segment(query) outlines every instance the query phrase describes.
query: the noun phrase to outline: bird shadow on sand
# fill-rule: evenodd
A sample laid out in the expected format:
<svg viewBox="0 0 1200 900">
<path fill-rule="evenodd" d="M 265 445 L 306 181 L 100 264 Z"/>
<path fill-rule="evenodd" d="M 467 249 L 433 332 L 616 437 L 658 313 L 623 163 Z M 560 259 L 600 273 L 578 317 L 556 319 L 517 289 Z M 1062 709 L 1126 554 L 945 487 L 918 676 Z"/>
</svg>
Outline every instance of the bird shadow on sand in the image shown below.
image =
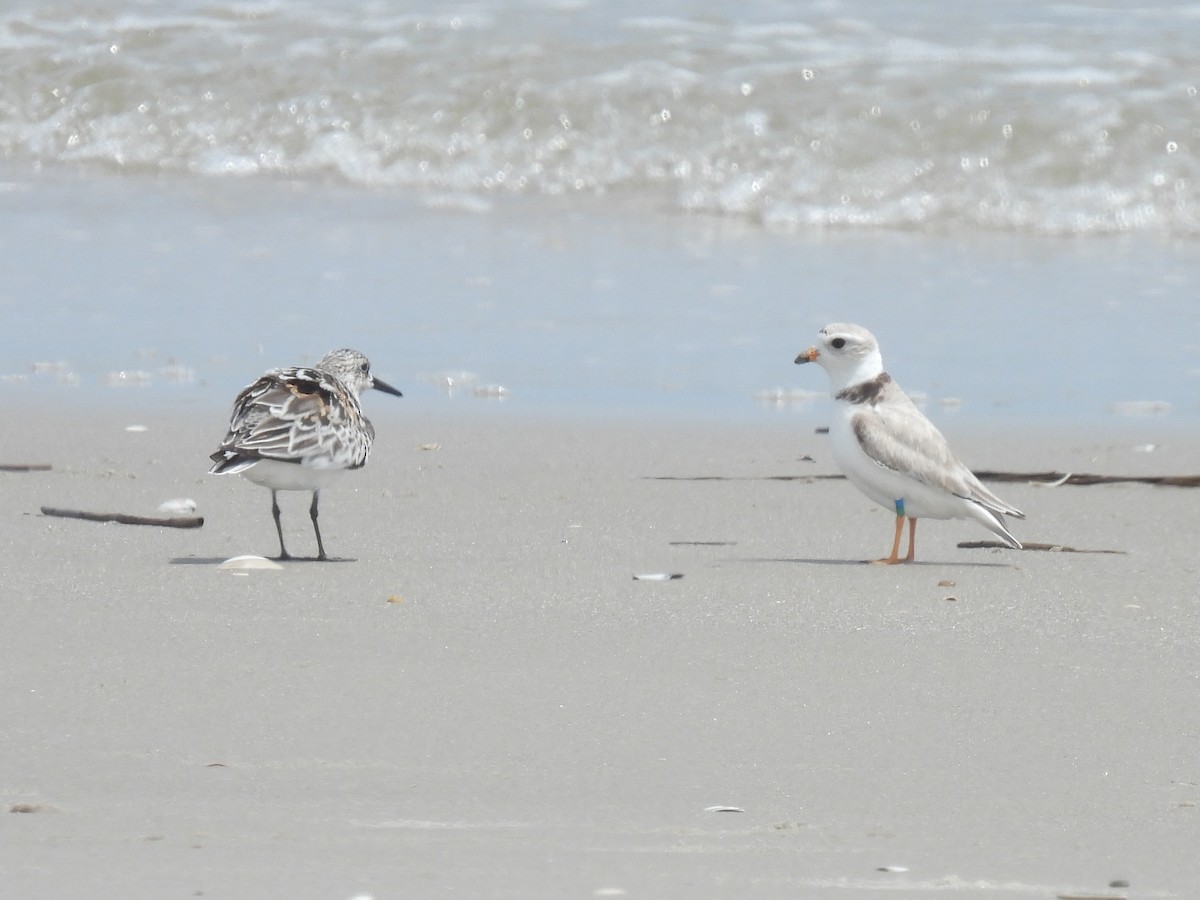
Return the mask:
<svg viewBox="0 0 1200 900">
<path fill-rule="evenodd" d="M 263 557 L 270 561 L 275 562 L 285 567 L 295 563 L 348 563 L 357 562 L 357 558 L 329 557 L 323 560 L 315 557 L 291 557 L 283 559 Z M 228 557 L 177 557 L 169 560 L 170 565 L 193 565 L 198 566 L 219 565 L 227 561 Z"/>
<path fill-rule="evenodd" d="M 894 568 L 948 568 L 952 567 L 965 568 L 1014 568 L 1013 564 L 997 562 L 917 560 L 907 563 L 899 563 L 893 566 L 876 565 L 875 561 L 858 559 L 802 558 L 745 558 L 741 559 L 728 559 L 726 562 L 788 564 L 831 566 Z"/>
</svg>

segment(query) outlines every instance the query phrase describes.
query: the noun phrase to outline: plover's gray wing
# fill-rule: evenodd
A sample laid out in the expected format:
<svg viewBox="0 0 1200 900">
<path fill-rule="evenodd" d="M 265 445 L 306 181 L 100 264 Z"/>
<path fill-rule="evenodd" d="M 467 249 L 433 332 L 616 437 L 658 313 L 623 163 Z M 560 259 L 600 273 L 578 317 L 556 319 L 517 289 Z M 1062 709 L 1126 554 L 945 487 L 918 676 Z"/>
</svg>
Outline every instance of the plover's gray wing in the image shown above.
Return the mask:
<svg viewBox="0 0 1200 900">
<path fill-rule="evenodd" d="M 341 382 L 318 369 L 300 367 L 275 370 L 266 374 L 242 391 L 235 401 L 228 432 L 220 447 L 211 457 L 215 463 L 210 471 L 216 473 L 236 473 L 262 459 L 301 463 L 320 468 L 359 468 L 365 463 L 374 432 L 370 423 L 362 414 L 358 401 Z"/>
<path fill-rule="evenodd" d="M 943 435 L 904 395 L 885 397 L 882 402 L 858 410 L 850 419 L 853 433 L 864 454 L 875 463 L 905 477 L 963 499 L 972 501 L 993 512 L 1024 519 L 1024 514 L 1002 501 L 986 488 L 952 451 Z"/>
</svg>

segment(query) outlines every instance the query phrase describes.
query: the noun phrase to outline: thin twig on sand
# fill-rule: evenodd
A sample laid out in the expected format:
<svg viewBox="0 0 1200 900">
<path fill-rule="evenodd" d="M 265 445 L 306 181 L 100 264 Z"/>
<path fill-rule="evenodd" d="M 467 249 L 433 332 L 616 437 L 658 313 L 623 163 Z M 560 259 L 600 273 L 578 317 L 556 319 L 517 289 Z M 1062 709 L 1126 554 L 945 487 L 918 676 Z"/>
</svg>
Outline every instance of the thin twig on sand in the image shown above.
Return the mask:
<svg viewBox="0 0 1200 900">
<path fill-rule="evenodd" d="M 1043 543 L 1022 541 L 1023 550 L 1032 551 L 1116 554 L 1124 555 L 1127 551 L 1102 549 L 1098 550 L 1080 549 L 1060 544 Z M 984 540 L 958 542 L 957 547 L 961 549 L 1012 549 L 1006 544 L 998 541 Z"/>
<path fill-rule="evenodd" d="M 42 506 L 40 510 L 44 516 L 72 518 L 98 522 L 110 522 L 134 525 L 144 525 L 179 528 L 199 528 L 205 523 L 203 517 L 148 517 L 118 513 L 98 513 Z"/>
</svg>

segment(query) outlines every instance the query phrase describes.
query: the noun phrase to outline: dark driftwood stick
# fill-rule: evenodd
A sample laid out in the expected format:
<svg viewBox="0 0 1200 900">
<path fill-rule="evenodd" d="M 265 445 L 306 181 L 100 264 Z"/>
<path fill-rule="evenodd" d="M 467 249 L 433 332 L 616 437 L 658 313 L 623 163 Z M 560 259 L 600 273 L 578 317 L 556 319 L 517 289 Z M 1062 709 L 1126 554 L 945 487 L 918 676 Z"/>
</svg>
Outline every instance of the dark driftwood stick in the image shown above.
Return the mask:
<svg viewBox="0 0 1200 900">
<path fill-rule="evenodd" d="M 1200 487 L 1200 475 L 1132 476 L 1119 476 L 1056 472 L 1051 471 L 1022 473 L 980 470 L 974 473 L 982 480 L 989 481 L 1029 483 L 1057 483 L 1081 486 L 1122 483 L 1140 483 L 1159 486 Z M 719 476 L 644 476 L 645 480 L 680 481 L 751 481 L 760 480 L 783 481 L 797 481 L 840 480 L 846 476 L 838 474 L 818 474 L 812 475 Z"/>
<path fill-rule="evenodd" d="M 1200 475 L 1130 476 L 1099 475 L 1082 473 L 1046 472 L 1029 472 L 1025 473 L 981 470 L 974 472 L 979 479 L 1006 482 L 1061 482 L 1067 485 L 1085 486 L 1099 484 L 1126 483 L 1140 483 L 1154 485 L 1184 487 L 1200 487 Z"/>
<path fill-rule="evenodd" d="M 1023 550 L 1058 552 L 1092 553 L 1111 554 L 1120 554 L 1124 555 L 1127 551 L 1115 550 L 1082 550 L 1068 546 L 1057 544 L 1030 542 L 1024 541 Z M 957 547 L 963 549 L 1010 549 L 1007 544 L 997 541 L 979 540 L 973 541 L 958 542 Z"/>
<path fill-rule="evenodd" d="M 96 513 L 74 510 L 43 507 L 39 508 L 43 515 L 58 517 L 74 518 L 99 522 L 114 522 L 122 524 L 141 525 L 181 528 L 197 528 L 202 526 L 204 521 L 203 517 L 176 517 L 170 518 L 148 517 L 117 513 Z"/>
<path fill-rule="evenodd" d="M 0 464 L 0 471 L 9 472 L 31 472 L 50 471 L 52 467 L 50 464 Z"/>
</svg>

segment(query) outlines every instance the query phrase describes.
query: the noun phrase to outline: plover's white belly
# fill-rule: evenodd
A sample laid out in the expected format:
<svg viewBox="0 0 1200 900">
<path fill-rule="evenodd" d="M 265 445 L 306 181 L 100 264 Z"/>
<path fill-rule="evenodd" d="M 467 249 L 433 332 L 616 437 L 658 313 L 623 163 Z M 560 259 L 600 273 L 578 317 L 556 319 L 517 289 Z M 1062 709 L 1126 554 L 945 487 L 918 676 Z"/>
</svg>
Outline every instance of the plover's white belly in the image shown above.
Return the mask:
<svg viewBox="0 0 1200 900">
<path fill-rule="evenodd" d="M 865 453 L 860 446 L 850 421 L 853 410 L 846 414 L 838 413 L 830 429 L 831 449 L 836 462 L 849 481 L 870 499 L 893 512 L 897 512 L 896 500 L 904 500 L 904 515 L 917 518 L 959 518 L 969 515 L 966 510 L 967 501 L 939 487 L 928 485 L 911 477 L 878 464 Z"/>
<path fill-rule="evenodd" d="M 238 473 L 253 483 L 275 490 L 294 491 L 311 491 L 320 490 L 346 471 L 344 468 L 316 468 L 302 464 L 263 459 Z"/>
</svg>

